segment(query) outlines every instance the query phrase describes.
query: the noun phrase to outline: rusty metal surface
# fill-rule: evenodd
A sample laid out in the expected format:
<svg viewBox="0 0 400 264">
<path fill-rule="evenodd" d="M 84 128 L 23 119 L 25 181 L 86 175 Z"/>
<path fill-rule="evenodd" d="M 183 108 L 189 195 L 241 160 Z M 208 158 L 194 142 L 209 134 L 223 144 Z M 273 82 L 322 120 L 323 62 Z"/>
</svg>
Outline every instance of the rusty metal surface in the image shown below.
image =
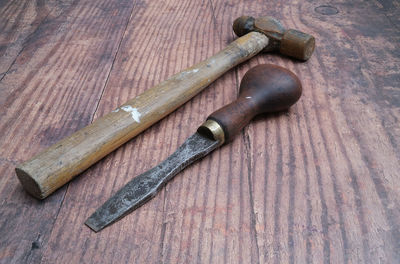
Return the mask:
<svg viewBox="0 0 400 264">
<path fill-rule="evenodd" d="M 268 37 L 269 41 L 268 46 L 264 48 L 263 52 L 278 52 L 287 56 L 295 58 L 304 61 L 308 60 L 311 56 L 315 47 L 315 39 L 312 35 L 293 29 L 285 29 L 281 22 L 273 17 L 268 16 L 264 16 L 256 18 L 249 16 L 241 16 L 234 21 L 233 26 L 234 31 L 237 36 L 241 36 L 253 31 L 262 33 Z"/>
<path fill-rule="evenodd" d="M 162 187 L 172 178 L 182 170 L 193 162 L 200 158 L 205 156 L 220 145 L 218 141 L 212 140 L 196 132 L 196 133 L 188 138 L 172 155 L 155 167 L 134 178 L 98 209 L 86 220 L 85 224 L 93 230 L 97 232 L 108 226 L 142 205 L 155 196 Z"/>
</svg>

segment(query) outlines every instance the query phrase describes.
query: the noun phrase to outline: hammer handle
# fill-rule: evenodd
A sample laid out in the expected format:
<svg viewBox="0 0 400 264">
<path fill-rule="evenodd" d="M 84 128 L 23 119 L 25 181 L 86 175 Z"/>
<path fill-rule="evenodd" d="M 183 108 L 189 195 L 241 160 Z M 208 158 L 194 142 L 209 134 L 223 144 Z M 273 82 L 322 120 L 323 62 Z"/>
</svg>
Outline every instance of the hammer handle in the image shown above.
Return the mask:
<svg viewBox="0 0 400 264">
<path fill-rule="evenodd" d="M 182 105 L 227 71 L 257 54 L 268 45 L 268 37 L 260 33 L 252 32 L 237 39 L 220 52 L 200 63 L 179 73 L 174 75 L 165 81 L 134 98 L 110 113 L 96 120 L 91 124 L 76 132 L 51 146 L 29 160 L 16 167 L 16 173 L 23 187 L 36 198 L 43 199 L 111 152 Z"/>
</svg>

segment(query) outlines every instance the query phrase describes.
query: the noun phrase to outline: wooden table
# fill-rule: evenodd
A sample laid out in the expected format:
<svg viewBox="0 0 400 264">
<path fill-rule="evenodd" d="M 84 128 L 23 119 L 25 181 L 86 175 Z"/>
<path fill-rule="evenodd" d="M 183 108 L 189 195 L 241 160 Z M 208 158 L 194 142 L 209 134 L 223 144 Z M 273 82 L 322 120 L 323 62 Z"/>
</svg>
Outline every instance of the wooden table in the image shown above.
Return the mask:
<svg viewBox="0 0 400 264">
<path fill-rule="evenodd" d="M 218 1 L 93 0 L 82 1 L 2 1 L 0 7 L 0 263 L 400 263 L 400 88 L 400 5 L 398 1 L 335 1 L 328 5 L 323 1 Z M 270 15 L 279 19 L 287 26 L 313 34 L 317 40 L 317 50 L 308 62 L 300 63 L 278 55 L 260 55 L 229 72 L 188 103 L 101 161 L 45 200 L 38 201 L 24 192 L 14 173 L 15 165 L 30 157 L 175 73 L 217 52 L 235 38 L 231 30 L 232 20 L 243 14 L 256 16 Z M 240 79 L 250 67 L 267 62 L 284 66 L 296 73 L 303 82 L 303 97 L 289 112 L 259 117 L 233 141 L 187 169 L 168 184 L 158 196 L 114 225 L 96 234 L 82 224 L 91 213 L 130 179 L 160 162 L 177 148 L 211 112 L 236 98 Z"/>
</svg>

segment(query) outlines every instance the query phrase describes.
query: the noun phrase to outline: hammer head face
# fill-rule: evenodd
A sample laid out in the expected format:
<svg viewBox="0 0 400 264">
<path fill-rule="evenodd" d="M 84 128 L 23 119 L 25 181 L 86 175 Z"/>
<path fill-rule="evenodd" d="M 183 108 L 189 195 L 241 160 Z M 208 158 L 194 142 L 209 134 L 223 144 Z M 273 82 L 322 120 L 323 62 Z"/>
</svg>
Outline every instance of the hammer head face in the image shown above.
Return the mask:
<svg viewBox="0 0 400 264">
<path fill-rule="evenodd" d="M 255 19 L 254 17 L 248 16 L 241 16 L 234 21 L 233 25 L 233 29 L 236 35 L 240 37 L 250 32 L 255 31 L 260 32 L 265 34 L 271 38 L 275 38 L 284 33 L 285 29 L 278 19 L 268 16 L 266 16 Z"/>
<path fill-rule="evenodd" d="M 293 57 L 297 59 L 305 61 L 309 59 L 314 51 L 315 45 L 315 38 L 310 35 L 293 29 L 289 29 L 283 34 L 280 46 L 279 52 L 288 56 Z"/>
<path fill-rule="evenodd" d="M 242 16 L 234 20 L 233 27 L 233 29 L 235 33 L 238 37 L 240 37 L 250 32 L 254 31 L 254 28 L 255 18 L 248 16 Z"/>
<path fill-rule="evenodd" d="M 309 59 L 314 51 L 315 43 L 314 37 L 308 34 L 292 29 L 286 30 L 278 20 L 272 17 L 266 16 L 258 18 L 254 18 L 250 16 L 243 16 L 236 19 L 233 24 L 233 29 L 236 35 L 240 37 L 252 31 L 263 33 L 269 38 L 269 44 L 264 50 L 264 52 L 277 51 L 285 55 L 301 60 L 305 61 Z"/>
</svg>

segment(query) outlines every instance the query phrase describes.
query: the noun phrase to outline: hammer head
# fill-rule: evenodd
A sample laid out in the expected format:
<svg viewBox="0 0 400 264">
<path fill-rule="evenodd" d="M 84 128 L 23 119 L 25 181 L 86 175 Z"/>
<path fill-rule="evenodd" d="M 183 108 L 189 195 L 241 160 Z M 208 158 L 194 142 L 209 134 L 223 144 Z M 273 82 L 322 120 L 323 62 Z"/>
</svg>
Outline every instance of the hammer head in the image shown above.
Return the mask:
<svg viewBox="0 0 400 264">
<path fill-rule="evenodd" d="M 236 35 L 240 37 L 250 32 L 254 31 L 262 33 L 268 37 L 270 41 L 268 45 L 264 50 L 265 52 L 274 51 L 278 51 L 282 54 L 301 60 L 305 61 L 309 59 L 314 51 L 315 43 L 315 38 L 311 35 L 292 29 L 286 30 L 278 20 L 272 17 L 267 16 L 256 18 L 249 16 L 243 16 L 236 19 L 233 24 L 233 29 Z"/>
</svg>

